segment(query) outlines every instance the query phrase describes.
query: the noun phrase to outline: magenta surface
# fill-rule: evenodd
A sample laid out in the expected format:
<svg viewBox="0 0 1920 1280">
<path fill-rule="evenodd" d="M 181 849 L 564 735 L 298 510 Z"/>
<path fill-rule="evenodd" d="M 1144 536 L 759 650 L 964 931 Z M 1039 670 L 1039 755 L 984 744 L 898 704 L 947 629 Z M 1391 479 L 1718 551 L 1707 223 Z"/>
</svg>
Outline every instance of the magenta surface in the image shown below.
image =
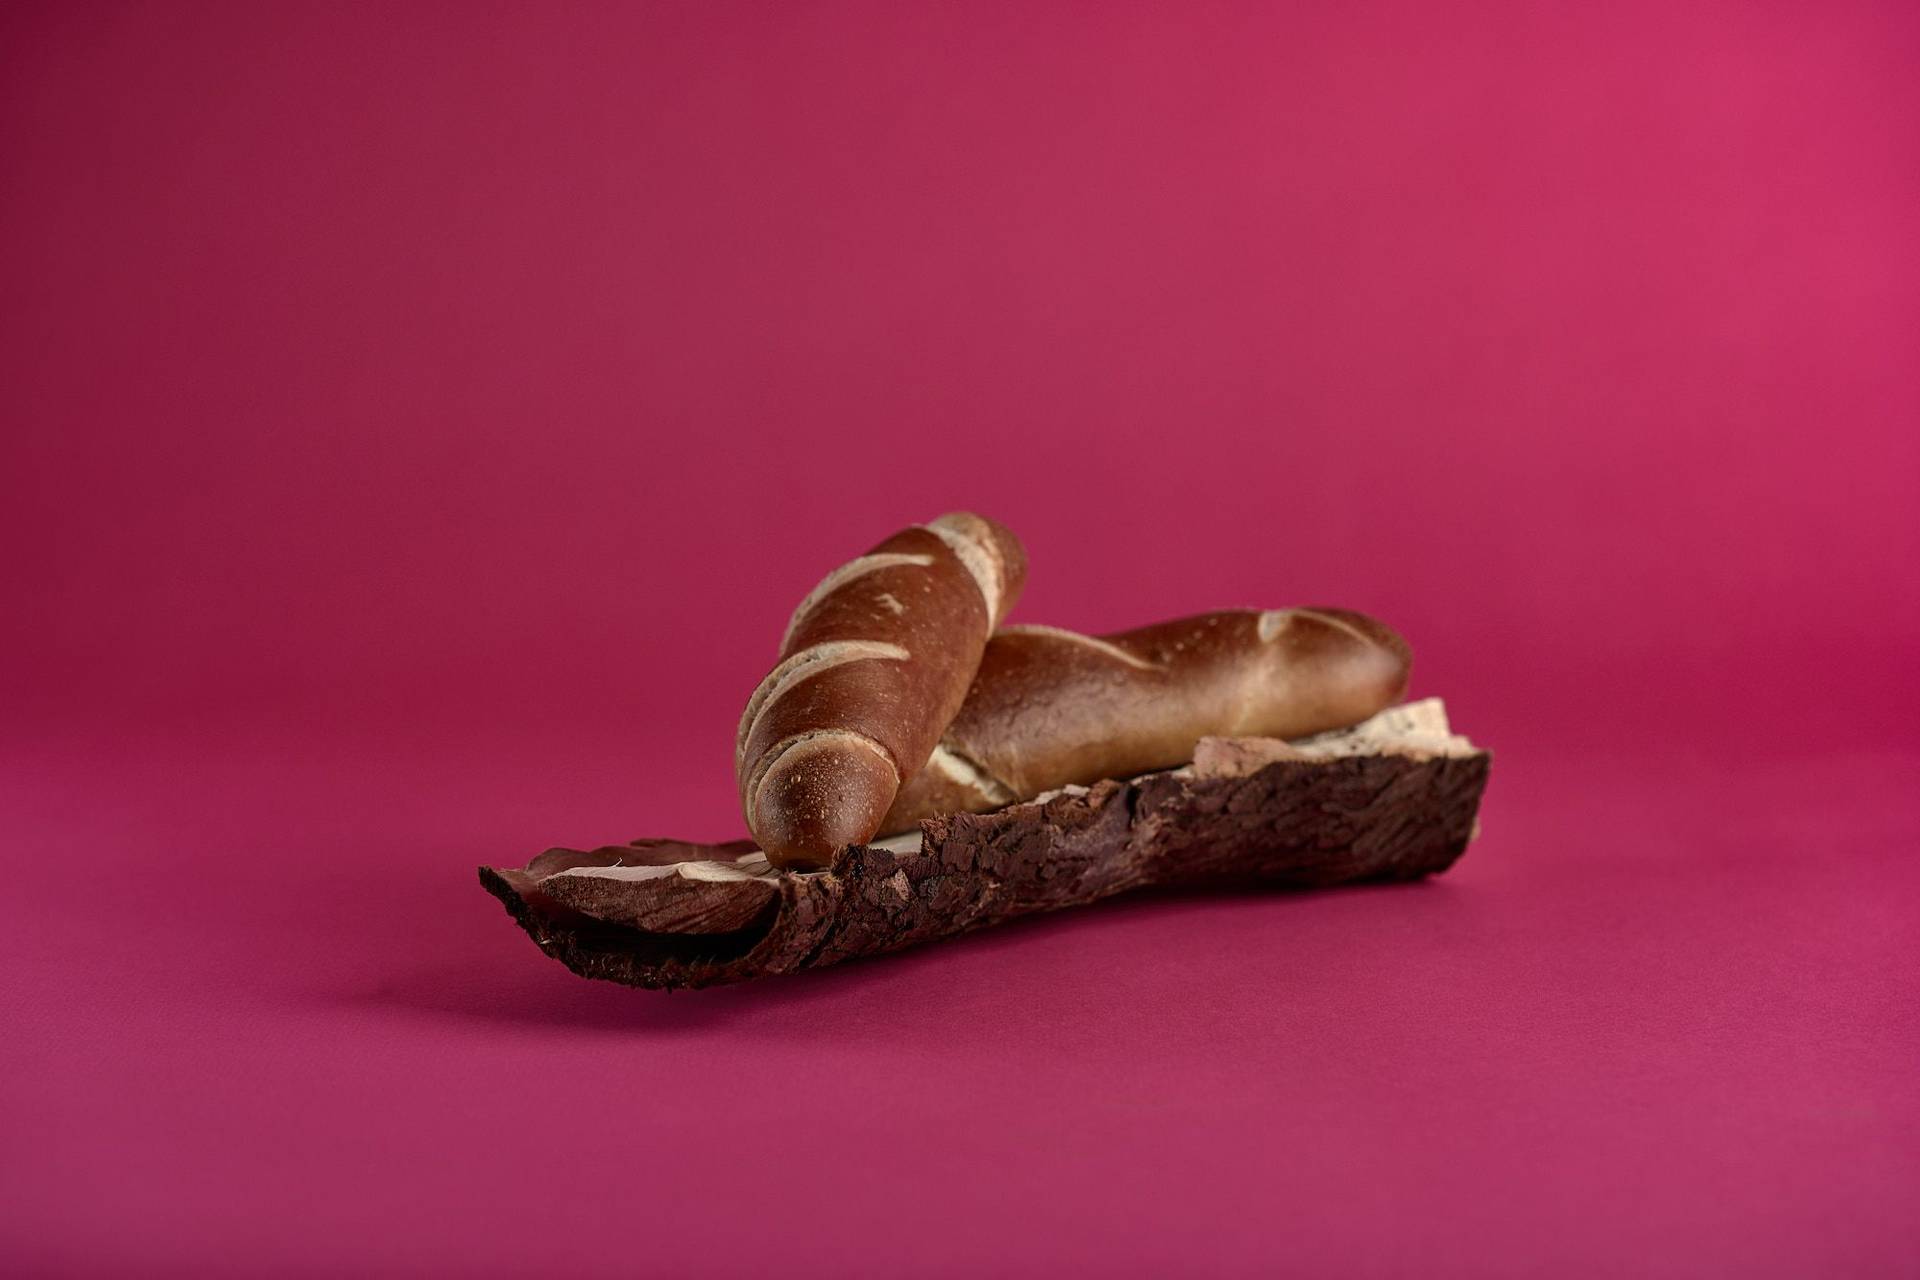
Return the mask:
<svg viewBox="0 0 1920 1280">
<path fill-rule="evenodd" d="M 0 1269 L 11 1275 L 1913 1275 L 1920 1252 L 1920 373 L 1920 11 L 1907 4 L 1612 6 L 44 6 L 0 11 L 0 839 Z M 730 733 L 793 604 L 823 571 L 904 524 L 966 505 L 1022 531 L 1034 566 L 1018 619 L 1101 630 L 1224 605 L 1345 604 L 1393 620 L 1419 651 L 1415 680 L 1497 755 L 1481 841 L 1435 883 L 1301 896 L 1133 900 L 781 983 L 668 997 L 580 981 L 540 955 L 473 882 L 473 865 L 643 834 L 731 838 Z"/>
</svg>

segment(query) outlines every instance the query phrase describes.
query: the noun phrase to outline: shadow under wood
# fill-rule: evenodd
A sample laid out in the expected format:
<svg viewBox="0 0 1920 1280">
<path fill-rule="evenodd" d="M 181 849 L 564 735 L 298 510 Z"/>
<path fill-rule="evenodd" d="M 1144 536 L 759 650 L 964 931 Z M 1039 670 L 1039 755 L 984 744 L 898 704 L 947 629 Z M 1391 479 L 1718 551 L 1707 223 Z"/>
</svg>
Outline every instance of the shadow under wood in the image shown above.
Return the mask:
<svg viewBox="0 0 1920 1280">
<path fill-rule="evenodd" d="M 1309 893 L 1285 890 L 1175 889 L 1125 895 L 1064 912 L 1038 914 L 916 948 L 739 984 L 670 992 L 641 990 L 608 981 L 586 981 L 557 967 L 536 962 L 524 943 L 475 965 L 425 965 L 368 988 L 335 997 L 359 1008 L 385 1008 L 494 1024 L 646 1037 L 692 1034 L 769 1022 L 791 1028 L 791 1016 L 817 1004 L 891 1000 L 909 992 L 920 1009 L 937 1000 L 943 978 L 958 977 L 998 953 L 1018 952 L 1073 929 L 1128 929 L 1143 916 L 1176 915 L 1199 908 L 1270 910 L 1279 902 L 1332 904 L 1356 894 L 1431 893 L 1434 881 L 1329 888 Z"/>
</svg>

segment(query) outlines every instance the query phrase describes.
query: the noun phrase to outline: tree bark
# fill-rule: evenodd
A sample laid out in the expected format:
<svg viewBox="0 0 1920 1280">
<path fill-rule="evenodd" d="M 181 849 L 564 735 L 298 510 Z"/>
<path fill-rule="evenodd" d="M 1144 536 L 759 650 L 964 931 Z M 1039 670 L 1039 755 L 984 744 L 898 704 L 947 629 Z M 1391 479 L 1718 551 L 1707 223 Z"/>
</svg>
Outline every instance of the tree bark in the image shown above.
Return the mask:
<svg viewBox="0 0 1920 1280">
<path fill-rule="evenodd" d="M 908 838 L 846 849 L 824 872 L 774 872 L 750 846 L 643 841 L 591 851 L 549 850 L 521 869 L 480 868 L 480 879 L 543 950 L 583 976 L 664 989 L 708 986 L 826 966 L 960 934 L 1025 915 L 1076 906 L 1140 888 L 1304 889 L 1364 881 L 1410 880 L 1446 870 L 1467 848 L 1491 757 L 1465 744 L 1435 749 L 1431 735 L 1409 743 L 1386 740 L 1358 753 L 1315 755 L 1269 740 L 1209 740 L 1189 767 L 1094 785 L 982 815 L 961 814 L 926 820 L 916 848 Z"/>
</svg>

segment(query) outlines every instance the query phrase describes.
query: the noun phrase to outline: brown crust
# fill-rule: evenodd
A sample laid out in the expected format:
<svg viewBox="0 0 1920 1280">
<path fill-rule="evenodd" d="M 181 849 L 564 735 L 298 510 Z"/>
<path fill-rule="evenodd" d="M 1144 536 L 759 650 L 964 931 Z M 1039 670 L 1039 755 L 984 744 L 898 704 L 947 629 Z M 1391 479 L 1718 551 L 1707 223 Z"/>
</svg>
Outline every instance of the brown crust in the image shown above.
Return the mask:
<svg viewBox="0 0 1920 1280">
<path fill-rule="evenodd" d="M 777 864 L 792 866 L 824 865 L 839 848 L 873 837 L 899 786 L 919 770 L 963 699 L 990 632 L 1024 583 L 1024 557 L 1011 534 L 983 518 L 962 513 L 898 533 L 834 574 L 796 613 L 774 671 L 757 691 L 742 722 L 737 768 L 747 826 Z"/>
<path fill-rule="evenodd" d="M 941 740 L 942 747 L 978 768 L 1000 791 L 970 791 L 931 768 L 902 788 L 879 830 L 904 832 L 935 813 L 983 809 L 1057 788 L 1168 767 L 1190 758 L 1199 739 L 1213 734 L 1293 738 L 1358 723 L 1398 700 L 1406 686 L 1412 657 L 1404 641 L 1386 625 L 1362 614 L 1329 608 L 1213 612 L 1097 638 L 1046 628 L 1011 628 L 990 640 L 965 701 Z"/>
<path fill-rule="evenodd" d="M 1443 871 L 1458 858 L 1471 838 L 1491 759 L 1485 752 L 1457 755 L 1376 754 L 1315 761 L 1227 751 L 1214 754 L 1215 767 L 1154 774 L 981 815 L 958 814 L 925 822 L 920 848 L 909 853 L 862 845 L 842 851 L 829 871 L 771 876 L 765 905 L 751 922 L 725 931 L 693 934 L 628 927 L 648 889 L 609 880 L 564 905 L 548 891 L 547 878 L 569 867 L 609 865 L 637 846 L 616 846 L 591 853 L 551 850 L 522 869 L 480 868 L 480 879 L 543 950 L 581 975 L 650 988 L 700 987 L 814 968 L 960 934 L 1028 914 L 1072 907 L 1138 888 L 1218 886 L 1301 889 L 1360 881 L 1411 879 Z M 744 846 L 678 846 L 698 857 L 735 858 Z"/>
</svg>

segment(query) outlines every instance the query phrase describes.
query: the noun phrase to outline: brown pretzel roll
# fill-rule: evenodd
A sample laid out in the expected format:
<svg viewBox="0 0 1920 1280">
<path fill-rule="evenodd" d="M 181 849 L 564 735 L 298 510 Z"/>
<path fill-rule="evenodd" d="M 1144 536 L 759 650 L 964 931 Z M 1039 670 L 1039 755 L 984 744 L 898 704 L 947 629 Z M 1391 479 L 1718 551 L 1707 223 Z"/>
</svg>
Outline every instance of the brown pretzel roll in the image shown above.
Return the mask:
<svg viewBox="0 0 1920 1280">
<path fill-rule="evenodd" d="M 934 814 L 991 809 L 1062 787 L 1175 766 L 1190 760 L 1200 738 L 1212 736 L 1298 737 L 1359 723 L 1399 700 L 1406 687 L 1412 655 L 1403 640 L 1387 626 L 1362 614 L 1333 608 L 1215 612 L 1098 638 L 1040 625 L 1007 627 L 990 640 L 966 700 L 918 777 L 902 789 L 879 829 L 899 832 Z"/>
<path fill-rule="evenodd" d="M 898 789 L 920 770 L 965 696 L 987 640 L 1025 584 L 1025 556 L 1016 538 L 991 520 L 956 512 L 901 532 L 828 575 L 795 610 L 782 643 L 779 662 L 755 690 L 743 712 L 736 743 L 736 770 L 747 827 L 773 863 L 785 867 L 825 865 L 838 849 L 873 838 Z"/>
</svg>

